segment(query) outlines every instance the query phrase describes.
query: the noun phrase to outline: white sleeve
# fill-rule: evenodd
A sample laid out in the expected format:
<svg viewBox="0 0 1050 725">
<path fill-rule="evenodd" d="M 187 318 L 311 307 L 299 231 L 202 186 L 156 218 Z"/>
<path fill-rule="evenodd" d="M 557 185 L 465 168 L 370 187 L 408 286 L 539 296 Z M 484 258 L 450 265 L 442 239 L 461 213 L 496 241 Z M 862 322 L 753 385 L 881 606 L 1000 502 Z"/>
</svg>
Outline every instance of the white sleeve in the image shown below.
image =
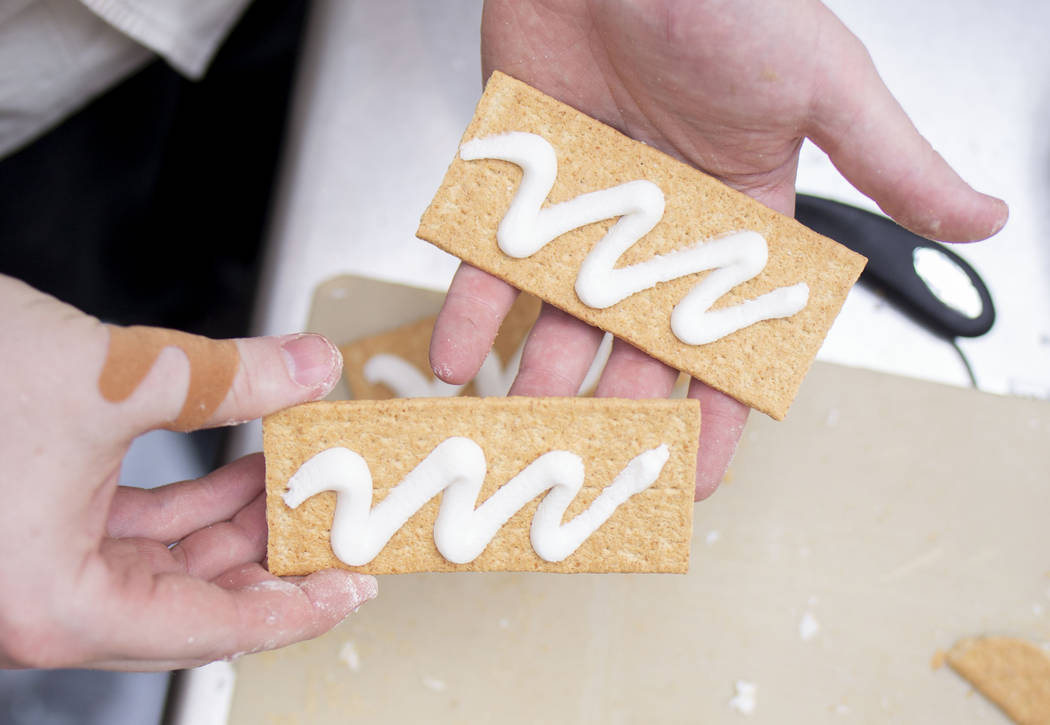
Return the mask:
<svg viewBox="0 0 1050 725">
<path fill-rule="evenodd" d="M 79 0 L 82 4 L 115 28 L 162 57 L 178 71 L 191 78 L 201 78 L 218 48 L 251 0 Z"/>
<path fill-rule="evenodd" d="M 160 55 L 179 72 L 191 78 L 199 78 L 250 0 L 0 0 L 0 157 L 19 149 L 103 92 Z"/>
</svg>

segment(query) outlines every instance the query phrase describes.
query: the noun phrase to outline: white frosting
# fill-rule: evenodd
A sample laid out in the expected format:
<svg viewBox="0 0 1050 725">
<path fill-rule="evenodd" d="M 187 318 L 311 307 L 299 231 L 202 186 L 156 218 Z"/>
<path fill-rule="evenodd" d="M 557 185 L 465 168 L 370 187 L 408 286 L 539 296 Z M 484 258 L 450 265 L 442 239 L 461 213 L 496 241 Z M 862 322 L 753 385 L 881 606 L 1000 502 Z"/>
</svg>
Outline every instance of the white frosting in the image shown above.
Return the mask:
<svg viewBox="0 0 1050 725">
<path fill-rule="evenodd" d="M 429 397 L 453 397 L 460 394 L 466 386 L 449 384 L 420 372 L 414 365 L 399 356 L 382 352 L 366 360 L 362 371 L 365 378 L 370 384 L 385 384 L 398 398 Z M 502 397 L 508 394 L 519 369 L 525 343 L 523 340 L 505 367 L 501 365 L 496 354 L 492 351 L 487 355 L 474 380 L 476 394 L 480 397 Z M 611 352 L 613 337 L 606 333 L 578 391 L 581 395 L 595 387 Z"/>
<path fill-rule="evenodd" d="M 431 498 L 444 491 L 434 527 L 434 541 L 440 553 L 452 563 L 468 563 L 478 556 L 510 517 L 540 493 L 550 490 L 538 505 L 531 527 L 531 543 L 538 556 L 549 562 L 560 562 L 570 555 L 630 497 L 648 488 L 658 477 L 670 455 L 666 444 L 637 455 L 582 513 L 562 524 L 564 514 L 584 483 L 584 463 L 578 455 L 564 450 L 544 453 L 475 508 L 488 467 L 482 448 L 468 437 L 451 437 L 439 444 L 377 504 L 372 506 L 373 484 L 369 466 L 359 454 L 344 447 L 327 448 L 306 461 L 290 479 L 283 501 L 293 509 L 322 490 L 338 492 L 330 540 L 336 557 L 348 565 L 364 565 L 376 557 L 396 531 Z"/>
<path fill-rule="evenodd" d="M 394 392 L 395 396 L 401 398 L 424 397 L 452 397 L 458 395 L 465 386 L 450 384 L 422 373 L 413 365 L 399 356 L 382 353 L 373 356 L 366 361 L 362 370 L 363 375 L 370 384 L 384 384 Z"/>
<path fill-rule="evenodd" d="M 657 284 L 712 269 L 676 306 L 671 317 L 671 330 L 683 343 L 697 345 L 710 342 L 762 320 L 792 316 L 806 306 L 809 292 L 805 283 L 782 287 L 740 304 L 713 311 L 711 305 L 732 288 L 759 275 L 769 258 L 766 240 L 754 231 L 742 231 L 708 240 L 626 267 L 615 267 L 621 255 L 659 223 L 664 211 L 664 194 L 656 184 L 646 180 L 631 181 L 607 189 L 586 193 L 564 202 L 542 207 L 557 177 L 557 155 L 549 142 L 534 133 L 513 132 L 471 140 L 461 146 L 460 155 L 464 160 L 501 159 L 518 165 L 523 171 L 522 181 L 496 233 L 501 251 L 515 258 L 529 257 L 557 237 L 573 229 L 602 220 L 620 217 L 582 262 L 574 288 L 582 303 L 601 310 Z"/>
<path fill-rule="evenodd" d="M 365 363 L 362 370 L 363 375 L 370 384 L 384 384 L 394 392 L 395 397 L 404 398 L 429 397 L 453 397 L 459 395 L 466 386 L 450 384 L 423 373 L 416 366 L 399 356 L 381 352 L 369 358 Z M 524 342 L 519 347 L 506 366 L 502 367 L 496 354 L 490 350 L 474 379 L 476 394 L 481 397 L 503 397 L 508 393 L 519 368 Z"/>
<path fill-rule="evenodd" d="M 614 341 L 614 336 L 607 332 L 603 336 L 595 356 L 577 392 L 578 395 L 583 395 L 589 392 L 595 388 L 606 365 L 611 353 Z"/>
<path fill-rule="evenodd" d="M 476 394 L 481 397 L 504 397 L 509 391 L 518 372 L 525 342 L 523 340 L 518 347 L 506 365 L 502 366 L 496 354 L 490 350 L 477 373 L 474 379 Z"/>
</svg>

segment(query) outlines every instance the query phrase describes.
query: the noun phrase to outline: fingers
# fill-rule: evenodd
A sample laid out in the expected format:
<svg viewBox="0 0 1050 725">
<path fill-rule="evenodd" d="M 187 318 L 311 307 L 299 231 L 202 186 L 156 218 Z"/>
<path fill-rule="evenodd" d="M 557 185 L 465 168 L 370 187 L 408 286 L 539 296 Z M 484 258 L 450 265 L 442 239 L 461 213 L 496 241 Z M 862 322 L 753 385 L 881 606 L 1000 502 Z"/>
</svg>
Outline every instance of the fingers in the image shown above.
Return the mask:
<svg viewBox="0 0 1050 725">
<path fill-rule="evenodd" d="M 239 339 L 241 367 L 229 395 L 219 407 L 209 425 L 219 425 L 250 420 L 295 404 L 318 399 L 328 394 L 338 381 L 342 370 L 342 357 L 338 349 L 323 336 L 312 334 L 295 334 L 286 336 Z"/>
<path fill-rule="evenodd" d="M 277 648 L 316 637 L 329 630 L 378 594 L 378 584 L 375 577 L 334 569 L 320 571 L 294 582 L 275 578 L 256 564 L 229 571 L 217 580 L 218 590 L 213 588 L 199 596 L 204 601 L 214 599 L 219 606 L 216 616 L 206 615 L 194 628 L 201 634 L 196 647 L 208 660 Z M 182 611 L 173 607 L 170 611 L 178 618 Z"/>
<path fill-rule="evenodd" d="M 509 394 L 569 396 L 576 395 L 602 340 L 602 332 L 552 307 L 544 306 L 525 346 L 519 372 Z M 722 480 L 737 446 L 749 413 L 748 407 L 693 379 L 690 385 L 688 396 L 700 400 L 702 425 L 698 452 L 695 500 L 702 500 L 715 491 Z M 664 398 L 672 394 L 679 372 L 621 340 L 615 340 L 594 394 L 598 397 L 613 397 L 633 399 Z"/>
<path fill-rule="evenodd" d="M 750 409 L 734 399 L 696 380 L 691 380 L 687 396 L 699 400 L 701 407 L 701 430 L 698 449 L 695 491 L 695 501 L 703 500 L 715 491 L 723 479 L 742 435 Z M 595 396 L 629 398 L 633 399 L 666 397 L 671 394 L 678 377 L 678 372 L 626 343 L 617 340 L 595 392 Z"/>
<path fill-rule="evenodd" d="M 7 375 L 0 383 L 0 391 L 11 393 L 11 400 L 33 401 L 18 411 L 27 431 L 99 445 L 122 445 L 144 431 L 160 427 L 184 430 L 245 420 L 326 395 L 341 373 L 341 355 L 331 343 L 317 335 L 295 335 L 237 340 L 214 340 L 177 331 L 143 326 L 123 327 L 106 325 L 15 280 L 0 276 L 0 299 L 9 313 L 2 322 Z M 70 414 L 54 417 L 52 405 L 60 405 Z M 95 425 L 85 426 L 83 420 L 93 420 Z"/>
<path fill-rule="evenodd" d="M 177 572 L 209 580 L 237 565 L 262 561 L 266 552 L 267 530 L 265 515 L 264 464 L 262 454 L 253 454 L 238 460 L 198 480 L 180 482 L 152 490 L 120 488 L 113 500 L 106 532 L 112 539 L 109 545 L 115 553 L 119 545 L 135 548 L 139 554 L 149 558 L 155 571 Z"/>
<path fill-rule="evenodd" d="M 337 348 L 320 335 L 306 334 L 226 340 L 215 340 L 163 328 L 103 326 L 108 333 L 108 347 L 97 386 L 117 429 L 129 438 L 156 427 L 184 431 L 251 420 L 289 406 L 323 397 L 335 385 L 341 372 L 341 356 Z"/>
<path fill-rule="evenodd" d="M 634 399 L 649 398 L 663 398 L 670 395 L 678 376 L 678 372 L 625 342 L 618 339 L 614 341 L 613 348 L 595 391 L 596 397 L 613 397 Z"/>
<path fill-rule="evenodd" d="M 701 429 L 698 447 L 694 499 L 698 501 L 707 498 L 717 489 L 724 477 L 742 435 L 750 409 L 745 405 L 696 380 L 691 380 L 687 396 L 699 400 L 701 408 Z M 678 372 L 629 345 L 617 340 L 595 394 L 599 396 L 630 398 L 657 398 L 669 396 L 678 378 Z"/>
<path fill-rule="evenodd" d="M 119 487 L 111 503 L 107 524 L 107 535 L 114 538 L 143 537 L 167 543 L 173 543 L 206 526 L 231 518 L 263 491 L 265 470 L 262 454 L 253 454 L 237 460 L 199 479 L 175 483 L 152 489 Z"/>
<path fill-rule="evenodd" d="M 1008 214 L 1005 202 L 978 192 L 965 183 L 920 134 L 880 78 L 867 52 L 858 40 L 829 12 L 825 20 L 831 27 L 821 36 L 828 42 L 819 55 L 826 60 L 812 115 L 813 128 L 808 131 L 809 137 L 826 152 L 839 171 L 859 190 L 876 201 L 887 214 L 917 234 L 944 241 L 973 241 L 991 236 L 1005 224 Z"/>
<path fill-rule="evenodd" d="M 431 358 L 436 374 L 442 363 L 455 362 L 445 369 L 446 382 L 464 383 L 472 377 L 487 353 L 516 292 L 491 276 L 467 265 L 461 265 L 437 322 L 431 348 Z M 571 396 L 577 394 L 602 340 L 602 332 L 549 305 L 544 305 L 525 345 L 519 371 L 509 395 L 534 395 Z M 702 420 L 695 495 L 697 500 L 708 497 L 721 482 L 742 433 L 749 409 L 736 401 L 693 380 L 688 395 L 701 400 Z M 637 399 L 668 397 L 680 373 L 628 344 L 616 339 L 595 391 L 595 396 Z"/>
<path fill-rule="evenodd" d="M 170 549 L 171 554 L 185 573 L 196 578 L 210 580 L 236 565 L 261 562 L 265 555 L 267 543 L 267 529 L 265 515 L 265 494 L 260 494 L 253 501 L 228 521 L 214 524 L 201 529 L 184 538 Z"/>
<path fill-rule="evenodd" d="M 211 582 L 180 575 L 161 574 L 155 577 L 147 593 L 112 590 L 100 643 L 104 645 L 92 665 L 114 669 L 167 669 L 192 666 L 224 658 L 281 647 L 321 635 L 378 594 L 376 578 L 340 570 L 324 570 L 298 580 L 281 580 L 269 574 L 256 563 L 233 568 Z"/>
<path fill-rule="evenodd" d="M 262 562 L 266 552 L 267 532 L 265 517 L 265 497 L 261 494 L 229 520 L 206 526 L 170 546 L 158 540 L 142 537 L 104 539 L 99 550 L 113 568 L 141 564 L 156 574 L 178 574 L 209 581 L 233 568 Z"/>
<path fill-rule="evenodd" d="M 688 397 L 700 400 L 701 409 L 701 429 L 698 452 L 695 500 L 700 501 L 713 494 L 722 481 L 735 453 L 743 432 L 750 410 L 747 406 L 695 379 L 690 381 Z"/>
<path fill-rule="evenodd" d="M 492 346 L 501 323 L 518 295 L 518 290 L 485 272 L 464 263 L 460 265 L 451 283 L 441 310 L 435 323 L 430 348 L 430 360 L 435 375 L 446 383 L 465 384 L 475 376 Z"/>
<path fill-rule="evenodd" d="M 594 358 L 602 339 L 602 332 L 551 306 L 544 305 L 530 333 L 523 351 L 518 373 L 510 390 L 509 395 L 556 396 L 573 396 L 577 394 Z"/>
</svg>

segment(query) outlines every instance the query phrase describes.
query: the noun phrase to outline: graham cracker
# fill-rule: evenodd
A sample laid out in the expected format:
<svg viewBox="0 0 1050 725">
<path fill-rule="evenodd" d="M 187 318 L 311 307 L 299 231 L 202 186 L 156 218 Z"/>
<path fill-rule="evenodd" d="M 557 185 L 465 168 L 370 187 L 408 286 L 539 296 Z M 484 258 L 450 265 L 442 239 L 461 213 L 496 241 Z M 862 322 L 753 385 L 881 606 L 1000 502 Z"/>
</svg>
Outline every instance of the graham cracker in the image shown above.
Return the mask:
<svg viewBox="0 0 1050 725">
<path fill-rule="evenodd" d="M 498 248 L 495 234 L 523 175 L 514 163 L 489 159 L 466 161 L 456 155 L 436 195 L 422 217 L 417 236 L 592 325 L 607 331 L 674 367 L 777 419 L 783 419 L 827 332 L 864 265 L 866 259 L 688 165 L 619 132 L 499 71 L 492 74 L 462 141 L 513 131 L 535 133 L 549 141 L 557 153 L 558 174 L 546 203 L 552 204 L 642 178 L 657 184 L 664 193 L 666 209 L 658 224 L 623 255 L 619 264 L 628 265 L 736 231 L 750 230 L 761 234 L 768 242 L 769 261 L 760 275 L 732 289 L 714 304 L 712 310 L 734 305 L 781 287 L 804 282 L 810 287 L 808 305 L 791 317 L 763 321 L 704 345 L 687 345 L 673 335 L 669 322 L 671 310 L 708 272 L 700 272 L 659 284 L 602 310 L 584 305 L 573 287 L 582 260 L 616 220 L 604 220 L 567 232 L 530 257 L 516 260 Z"/>
<path fill-rule="evenodd" d="M 297 406 L 264 418 L 269 570 L 278 575 L 301 575 L 333 566 L 377 574 L 428 571 L 680 572 L 688 570 L 700 411 L 694 400 L 630 400 L 583 398 L 462 398 L 319 402 Z M 333 554 L 330 539 L 337 494 L 321 492 L 292 509 L 282 497 L 293 474 L 314 455 L 333 447 L 346 447 L 362 456 L 372 473 L 374 507 L 443 440 L 462 435 L 475 441 L 484 452 L 488 470 L 475 507 L 536 459 L 552 450 L 567 450 L 581 456 L 585 470 L 584 486 L 566 510 L 563 523 L 586 509 L 634 457 L 666 443 L 670 456 L 652 485 L 627 499 L 576 551 L 560 562 L 544 561 L 533 550 L 530 538 L 531 520 L 544 493 L 535 497 L 508 520 L 477 559 L 457 565 L 444 558 L 435 546 L 433 530 L 442 495 L 430 499 L 396 532 L 377 557 L 364 566 L 348 567 Z"/>
<path fill-rule="evenodd" d="M 962 639 L 956 643 L 946 655 L 946 660 L 952 668 L 1019 725 L 1045 725 L 1050 722 L 1050 654 L 1044 649 L 1023 639 L 999 636 L 987 636 Z"/>
<path fill-rule="evenodd" d="M 359 400 L 401 397 L 395 387 L 378 380 L 372 381 L 365 373 L 366 363 L 377 355 L 392 355 L 409 364 L 429 385 L 434 386 L 437 380 L 432 371 L 429 361 L 429 349 L 435 316 L 429 316 L 381 333 L 361 338 L 340 346 L 343 357 L 344 375 L 353 398 Z M 512 306 L 501 326 L 493 347 L 500 366 L 511 378 L 516 371 L 515 358 L 539 313 L 541 301 L 531 295 L 521 294 Z M 448 385 L 441 394 L 479 395 L 475 382 L 471 381 L 459 391 Z M 503 395 L 507 390 L 495 391 L 481 390 L 480 394 Z M 439 395 L 435 387 L 432 397 Z"/>
</svg>

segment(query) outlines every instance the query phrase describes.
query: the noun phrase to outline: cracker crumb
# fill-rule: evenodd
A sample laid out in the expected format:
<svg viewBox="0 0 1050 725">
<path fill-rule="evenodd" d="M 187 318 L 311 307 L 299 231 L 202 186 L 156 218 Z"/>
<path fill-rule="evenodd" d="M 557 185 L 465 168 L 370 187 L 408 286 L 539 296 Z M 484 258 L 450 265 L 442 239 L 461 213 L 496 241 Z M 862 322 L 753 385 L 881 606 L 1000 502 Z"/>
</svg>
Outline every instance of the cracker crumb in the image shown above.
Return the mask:
<svg viewBox="0 0 1050 725">
<path fill-rule="evenodd" d="M 938 670 L 945 664 L 947 653 L 943 650 L 940 649 L 936 650 L 931 659 L 930 665 L 932 670 Z"/>
<path fill-rule="evenodd" d="M 804 641 L 808 641 L 814 638 L 820 630 L 820 625 L 814 615 L 810 611 L 806 611 L 803 615 L 799 623 L 799 636 Z"/>
<path fill-rule="evenodd" d="M 729 707 L 744 715 L 749 715 L 753 713 L 756 706 L 757 684 L 743 680 L 737 680 L 734 684 L 735 694 L 729 702 Z"/>
<path fill-rule="evenodd" d="M 424 675 L 421 679 L 423 686 L 432 691 L 437 692 L 444 692 L 447 688 L 447 683 L 444 681 L 428 675 Z"/>
<path fill-rule="evenodd" d="M 946 655 L 946 660 L 952 669 L 1014 721 L 1022 725 L 1033 725 L 1050 722 L 1050 654 L 1036 643 L 1014 637 L 998 636 L 983 636 L 962 639 L 956 643 Z"/>
<path fill-rule="evenodd" d="M 338 656 L 341 661 L 345 662 L 351 671 L 355 672 L 359 672 L 361 668 L 360 656 L 353 642 L 348 640 L 342 646 L 339 652 Z"/>
</svg>

